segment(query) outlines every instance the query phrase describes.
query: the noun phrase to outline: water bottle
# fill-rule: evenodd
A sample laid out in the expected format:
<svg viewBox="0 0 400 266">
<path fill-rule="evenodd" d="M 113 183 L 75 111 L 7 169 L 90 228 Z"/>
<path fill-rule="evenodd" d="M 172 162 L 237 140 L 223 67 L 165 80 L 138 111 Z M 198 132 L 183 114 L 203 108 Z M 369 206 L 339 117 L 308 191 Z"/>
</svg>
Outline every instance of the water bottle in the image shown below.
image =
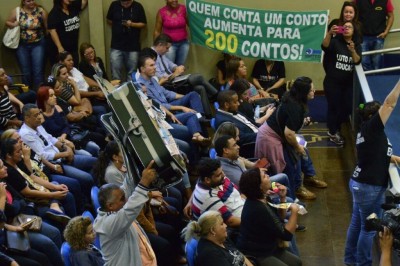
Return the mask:
<svg viewBox="0 0 400 266">
<path fill-rule="evenodd" d="M 255 109 L 255 116 L 254 114 L 255 119 L 259 119 L 260 117 L 260 105 L 257 105 Z"/>
</svg>

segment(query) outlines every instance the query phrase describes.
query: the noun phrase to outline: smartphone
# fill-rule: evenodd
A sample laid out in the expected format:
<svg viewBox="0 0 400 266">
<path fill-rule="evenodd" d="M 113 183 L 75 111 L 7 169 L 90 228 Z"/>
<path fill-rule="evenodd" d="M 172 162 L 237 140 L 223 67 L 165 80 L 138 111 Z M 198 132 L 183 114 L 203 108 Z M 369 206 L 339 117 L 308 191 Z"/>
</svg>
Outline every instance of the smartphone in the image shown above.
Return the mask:
<svg viewBox="0 0 400 266">
<path fill-rule="evenodd" d="M 268 160 L 266 158 L 262 158 L 256 162 L 255 167 L 258 168 L 268 168 L 270 164 Z"/>
<path fill-rule="evenodd" d="M 270 108 L 276 107 L 276 103 L 274 102 L 275 103 L 271 103 L 265 106 L 265 108 L 266 110 Z"/>
<path fill-rule="evenodd" d="M 335 33 L 339 34 L 343 34 L 344 32 L 344 26 L 337 26 L 337 32 Z"/>
<path fill-rule="evenodd" d="M 28 221 L 23 224 L 21 224 L 21 227 L 25 228 L 29 228 L 36 220 L 38 218 L 34 217 L 36 218 L 29 218 Z"/>
</svg>

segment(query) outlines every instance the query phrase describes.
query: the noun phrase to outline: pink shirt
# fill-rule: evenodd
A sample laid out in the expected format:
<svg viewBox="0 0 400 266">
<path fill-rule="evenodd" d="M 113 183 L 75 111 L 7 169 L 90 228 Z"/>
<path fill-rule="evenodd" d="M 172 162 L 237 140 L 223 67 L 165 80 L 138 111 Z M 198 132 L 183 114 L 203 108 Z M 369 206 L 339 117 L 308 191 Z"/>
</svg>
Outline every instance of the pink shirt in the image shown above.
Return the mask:
<svg viewBox="0 0 400 266">
<path fill-rule="evenodd" d="M 163 29 L 163 33 L 171 37 L 172 41 L 175 42 L 186 40 L 188 35 L 186 25 L 187 25 L 186 6 L 179 4 L 179 6 L 175 9 L 170 8 L 169 6 L 165 6 L 158 11 L 161 17 Z"/>
</svg>

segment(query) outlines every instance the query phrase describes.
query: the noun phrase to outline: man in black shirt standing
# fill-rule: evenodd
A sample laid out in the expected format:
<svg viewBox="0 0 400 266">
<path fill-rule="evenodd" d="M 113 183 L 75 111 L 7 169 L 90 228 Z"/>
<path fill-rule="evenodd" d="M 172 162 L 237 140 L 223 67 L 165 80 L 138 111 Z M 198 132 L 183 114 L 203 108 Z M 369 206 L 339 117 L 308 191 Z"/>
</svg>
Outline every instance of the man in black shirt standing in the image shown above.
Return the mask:
<svg viewBox="0 0 400 266">
<path fill-rule="evenodd" d="M 115 80 L 127 80 L 122 77 L 122 69 L 124 66 L 127 73 L 127 79 L 131 80 L 131 74 L 136 71 L 137 66 L 138 54 L 140 50 L 140 30 L 146 26 L 146 16 L 142 5 L 136 1 L 130 0 L 117 0 L 112 2 L 107 13 L 107 23 L 111 25 L 112 29 L 112 35 L 110 56 L 112 79 Z"/>
</svg>

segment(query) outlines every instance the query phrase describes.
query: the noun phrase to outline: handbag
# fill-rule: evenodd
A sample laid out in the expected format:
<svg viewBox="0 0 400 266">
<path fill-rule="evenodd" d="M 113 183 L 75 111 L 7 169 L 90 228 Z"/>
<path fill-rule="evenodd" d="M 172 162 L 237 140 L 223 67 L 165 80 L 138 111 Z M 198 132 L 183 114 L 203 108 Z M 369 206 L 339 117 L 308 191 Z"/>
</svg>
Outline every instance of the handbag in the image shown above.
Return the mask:
<svg viewBox="0 0 400 266">
<path fill-rule="evenodd" d="M 32 231 L 36 232 L 40 231 L 42 226 L 42 218 L 38 216 L 32 215 L 22 214 L 20 214 L 13 218 L 12 225 L 17 226 L 23 226 L 27 224 L 27 223 L 31 223 L 31 225 L 26 229 Z"/>
<path fill-rule="evenodd" d="M 19 25 L 15 27 L 11 29 L 12 28 L 8 28 L 3 38 L 3 44 L 7 47 L 13 49 L 17 49 L 19 44 L 20 38 L 20 27 Z M 19 19 L 20 7 L 17 7 L 16 10 L 16 21 L 20 22 L 19 21 Z"/>
<path fill-rule="evenodd" d="M 72 124 L 70 127 L 71 129 L 70 134 L 70 138 L 71 140 L 74 144 L 77 149 L 79 149 L 84 148 L 89 140 L 89 136 L 90 132 L 89 130 L 84 130 L 80 125 L 76 124 Z"/>
<path fill-rule="evenodd" d="M 27 231 L 19 232 L 10 231 L 6 230 L 7 249 L 14 252 L 19 253 L 25 253 L 29 251 L 30 249 L 29 237 L 28 236 Z"/>
<path fill-rule="evenodd" d="M 192 87 L 189 81 L 190 74 L 186 75 L 177 77 L 172 80 L 169 80 L 164 83 L 163 84 L 162 86 L 167 89 L 181 94 L 186 94 L 190 92 Z"/>
</svg>

